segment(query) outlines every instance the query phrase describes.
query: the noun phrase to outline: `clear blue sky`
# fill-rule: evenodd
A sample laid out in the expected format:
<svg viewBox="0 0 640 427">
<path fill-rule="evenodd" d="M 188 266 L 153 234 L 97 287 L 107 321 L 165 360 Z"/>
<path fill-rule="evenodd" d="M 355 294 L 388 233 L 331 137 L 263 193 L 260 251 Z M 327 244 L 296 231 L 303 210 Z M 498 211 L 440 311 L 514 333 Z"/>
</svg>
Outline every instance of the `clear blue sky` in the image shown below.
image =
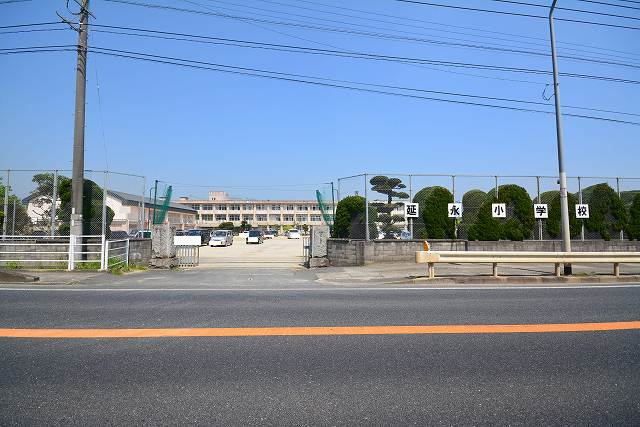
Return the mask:
<svg viewBox="0 0 640 427">
<path fill-rule="evenodd" d="M 287 187 L 292 185 L 324 182 L 366 171 L 432 173 L 557 175 L 557 160 L 554 116 L 442 103 L 313 86 L 90 54 L 88 65 L 86 143 L 86 167 L 135 173 L 175 183 L 192 183 L 230 191 L 233 195 L 251 197 L 310 197 L 307 187 Z M 177 1 L 139 0 L 149 3 L 277 21 L 301 21 L 318 25 L 442 41 L 548 52 L 548 26 L 546 20 L 431 7 L 388 0 L 314 1 L 272 0 Z M 449 68 L 434 69 L 415 65 L 273 51 L 91 32 L 89 45 L 336 79 L 544 102 L 542 93 L 552 76 Z M 67 168 L 71 166 L 74 116 L 75 52 L 0 55 L 0 168 Z M 97 24 L 137 27 L 245 40 L 441 60 L 551 70 L 549 57 L 367 37 L 143 7 L 93 0 L 90 5 Z M 640 127 L 565 117 L 566 169 L 570 175 L 609 175 L 640 176 Z M 640 31 L 556 22 L 560 54 L 640 64 Z M 562 104 L 639 113 L 640 85 L 562 78 Z M 57 20 L 56 11 L 67 14 L 64 0 L 0 4 L 0 26 Z M 0 34 L 0 48 L 77 43 L 75 32 L 64 31 Z M 560 59 L 560 71 L 640 80 L 640 69 Z M 479 0 L 439 1 L 444 3 L 542 15 L 546 10 Z M 640 17 L 640 10 L 604 7 L 575 0 L 559 0 L 560 5 Z M 558 11 L 556 16 L 640 26 L 638 21 Z M 566 109 L 570 113 L 601 115 L 639 122 L 640 117 Z M 177 186 L 175 194 L 205 195 L 205 188 Z M 403 20 L 324 6 L 333 5 L 407 18 Z M 505 81 L 477 76 L 509 78 L 528 82 Z M 273 191 L 242 188 L 254 186 L 273 187 Z M 553 111 L 550 106 L 525 106 Z M 542 5 L 551 1 L 528 0 Z"/>
</svg>

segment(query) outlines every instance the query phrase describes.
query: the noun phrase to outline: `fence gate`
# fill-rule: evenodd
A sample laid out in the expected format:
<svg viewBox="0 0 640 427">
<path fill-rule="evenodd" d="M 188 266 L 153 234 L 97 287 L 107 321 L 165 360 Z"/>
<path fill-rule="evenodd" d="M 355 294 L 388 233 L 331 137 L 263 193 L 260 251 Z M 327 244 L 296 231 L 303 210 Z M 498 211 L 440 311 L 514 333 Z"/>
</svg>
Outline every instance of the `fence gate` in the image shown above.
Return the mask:
<svg viewBox="0 0 640 427">
<path fill-rule="evenodd" d="M 178 267 L 194 267 L 199 265 L 199 252 L 200 246 L 186 245 L 176 245 L 176 256 L 178 260 Z"/>
</svg>

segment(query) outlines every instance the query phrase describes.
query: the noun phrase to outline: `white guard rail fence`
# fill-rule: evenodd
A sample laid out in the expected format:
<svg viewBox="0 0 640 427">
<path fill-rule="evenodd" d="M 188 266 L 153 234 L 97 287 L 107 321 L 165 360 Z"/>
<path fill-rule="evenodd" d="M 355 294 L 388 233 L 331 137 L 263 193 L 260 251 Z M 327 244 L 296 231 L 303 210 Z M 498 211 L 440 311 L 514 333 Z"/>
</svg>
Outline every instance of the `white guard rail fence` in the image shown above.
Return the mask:
<svg viewBox="0 0 640 427">
<path fill-rule="evenodd" d="M 620 276 L 620 264 L 635 263 L 640 263 L 640 252 L 501 252 L 467 251 L 416 251 L 415 258 L 417 263 L 427 263 L 429 278 L 435 278 L 435 264 L 442 263 L 453 264 L 475 263 L 482 264 L 492 264 L 493 276 L 498 278 L 498 264 L 518 264 L 522 263 L 533 264 L 553 264 L 555 268 L 555 276 L 561 276 L 561 264 L 613 264 L 613 275 Z"/>
<path fill-rule="evenodd" d="M 103 270 L 107 269 L 107 270 L 122 266 L 127 267 L 129 264 L 129 239 L 123 239 L 119 240 L 106 240 L 105 245 L 104 258 L 102 268 Z"/>
<path fill-rule="evenodd" d="M 200 245 L 176 245 L 176 257 L 178 261 L 178 267 L 194 267 L 199 265 L 199 253 Z"/>
<path fill-rule="evenodd" d="M 121 265 L 128 265 L 129 249 L 129 239 L 109 241 L 102 235 L 40 236 L 12 236 L 2 235 L 0 239 L 0 267 L 11 268 L 48 268 L 74 270 L 79 269 L 106 270 Z"/>
</svg>

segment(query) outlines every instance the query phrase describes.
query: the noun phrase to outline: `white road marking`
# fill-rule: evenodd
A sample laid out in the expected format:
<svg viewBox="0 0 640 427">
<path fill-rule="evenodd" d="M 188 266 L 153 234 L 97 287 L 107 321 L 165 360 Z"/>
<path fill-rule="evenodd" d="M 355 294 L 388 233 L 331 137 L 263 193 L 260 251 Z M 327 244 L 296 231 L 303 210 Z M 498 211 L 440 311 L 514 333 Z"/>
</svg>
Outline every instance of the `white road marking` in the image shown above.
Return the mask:
<svg viewBox="0 0 640 427">
<path fill-rule="evenodd" d="M 546 286 L 486 286 L 442 287 L 333 287 L 310 288 L 308 287 L 300 288 L 189 288 L 55 288 L 51 287 L 25 288 L 1 287 L 0 291 L 73 292 L 190 292 L 194 291 L 201 292 L 310 292 L 326 291 L 328 292 L 337 291 L 380 291 L 384 292 L 403 291 L 438 291 L 461 290 L 559 290 L 586 289 L 607 289 L 630 288 L 640 288 L 640 283 L 636 284 L 595 284 L 591 285 L 585 284 L 580 285 Z"/>
</svg>

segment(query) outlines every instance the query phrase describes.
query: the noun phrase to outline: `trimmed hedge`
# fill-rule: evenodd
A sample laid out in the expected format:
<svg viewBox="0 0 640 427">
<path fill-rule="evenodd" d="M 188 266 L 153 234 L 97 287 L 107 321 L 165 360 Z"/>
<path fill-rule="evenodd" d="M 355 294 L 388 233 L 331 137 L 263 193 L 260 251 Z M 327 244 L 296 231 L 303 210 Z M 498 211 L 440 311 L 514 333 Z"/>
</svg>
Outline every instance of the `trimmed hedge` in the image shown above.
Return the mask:
<svg viewBox="0 0 640 427">
<path fill-rule="evenodd" d="M 502 239 L 520 241 L 530 238 L 532 234 L 533 227 L 535 223 L 532 200 L 526 190 L 522 187 L 511 184 L 499 186 L 499 191 L 498 198 L 492 197 L 486 200 L 480 209 L 475 222 L 469 229 L 469 240 L 478 240 L 493 241 Z M 493 218 L 491 210 L 493 203 L 506 203 L 508 218 Z"/>
<path fill-rule="evenodd" d="M 542 203 L 547 203 L 549 211 L 548 213 L 549 217 L 544 221 L 546 225 L 546 230 L 550 237 L 557 238 L 561 236 L 561 211 L 559 191 L 549 191 L 541 195 Z M 570 226 L 570 237 L 577 237 L 581 231 L 581 222 L 575 216 L 574 207 L 579 201 L 575 195 L 568 193 L 569 220 Z"/>
<path fill-rule="evenodd" d="M 589 231 L 599 233 L 604 240 L 610 240 L 613 233 L 618 233 L 626 228 L 628 220 L 627 212 L 618 194 L 606 183 L 602 183 L 591 187 L 589 192 L 590 196 L 587 203 L 589 204 L 589 219 L 584 220 L 585 228 Z"/>
<path fill-rule="evenodd" d="M 423 202 L 424 206 L 422 209 L 421 217 L 425 227 L 425 238 L 440 239 L 451 239 L 455 237 L 455 225 L 452 219 L 448 218 L 447 205 L 453 202 L 453 195 L 449 190 L 443 187 L 437 186 L 432 188 L 426 195 Z"/>
<path fill-rule="evenodd" d="M 336 215 L 333 230 L 333 237 L 338 238 L 346 238 L 361 239 L 365 237 L 365 198 L 361 196 L 348 196 L 337 203 L 336 210 Z M 374 207 L 369 207 L 369 222 L 370 236 L 377 236 L 377 229 L 375 222 L 377 219 L 377 213 Z"/>
<path fill-rule="evenodd" d="M 640 240 L 640 192 L 634 196 L 629 212 L 629 221 L 627 227 L 627 233 L 630 240 L 637 239 L 635 240 Z"/>
</svg>

